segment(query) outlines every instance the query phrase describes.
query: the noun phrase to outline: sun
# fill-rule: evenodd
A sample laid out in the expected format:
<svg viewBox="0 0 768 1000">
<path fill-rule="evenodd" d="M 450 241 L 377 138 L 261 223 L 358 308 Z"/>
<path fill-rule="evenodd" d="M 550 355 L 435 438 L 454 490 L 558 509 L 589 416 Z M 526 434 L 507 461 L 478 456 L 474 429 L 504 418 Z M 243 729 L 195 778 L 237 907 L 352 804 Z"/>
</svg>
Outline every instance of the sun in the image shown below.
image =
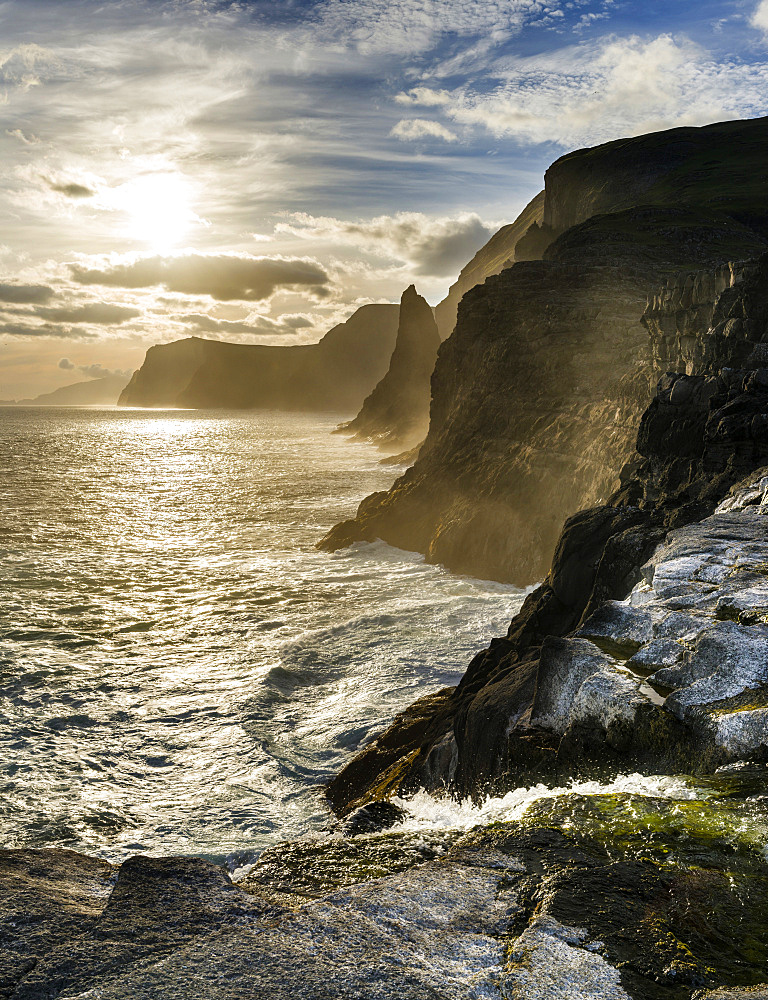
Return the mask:
<svg viewBox="0 0 768 1000">
<path fill-rule="evenodd" d="M 191 194 L 189 184 L 182 175 L 175 173 L 152 173 L 140 176 L 122 185 L 119 192 L 120 207 L 127 215 L 126 235 L 145 244 L 148 249 L 158 253 L 163 253 L 173 250 L 185 239 L 193 223 L 201 221 L 191 208 Z"/>
</svg>

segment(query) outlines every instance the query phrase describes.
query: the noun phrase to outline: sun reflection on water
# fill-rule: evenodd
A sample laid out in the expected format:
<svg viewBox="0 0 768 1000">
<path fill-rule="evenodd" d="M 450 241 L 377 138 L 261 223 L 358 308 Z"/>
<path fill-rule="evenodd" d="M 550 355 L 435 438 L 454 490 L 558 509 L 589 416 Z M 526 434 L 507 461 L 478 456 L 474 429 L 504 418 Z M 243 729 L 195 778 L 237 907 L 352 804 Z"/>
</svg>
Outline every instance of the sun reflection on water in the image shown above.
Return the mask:
<svg viewBox="0 0 768 1000">
<path fill-rule="evenodd" d="M 30 411 L 9 416 L 0 459 L 10 473 L 0 484 L 0 539 L 8 566 L 0 588 L 7 626 L 0 636 L 0 826 L 5 844 L 68 847 L 117 857 L 140 850 L 162 853 L 194 852 L 217 858 L 325 825 L 328 817 L 318 789 L 368 735 L 419 694 L 455 681 L 481 636 L 501 633 L 521 596 L 509 588 L 458 578 L 380 544 L 328 556 L 314 550 L 314 542 L 330 524 L 352 513 L 360 496 L 389 485 L 394 475 L 371 449 L 328 434 L 339 418 L 121 411 Z"/>
</svg>

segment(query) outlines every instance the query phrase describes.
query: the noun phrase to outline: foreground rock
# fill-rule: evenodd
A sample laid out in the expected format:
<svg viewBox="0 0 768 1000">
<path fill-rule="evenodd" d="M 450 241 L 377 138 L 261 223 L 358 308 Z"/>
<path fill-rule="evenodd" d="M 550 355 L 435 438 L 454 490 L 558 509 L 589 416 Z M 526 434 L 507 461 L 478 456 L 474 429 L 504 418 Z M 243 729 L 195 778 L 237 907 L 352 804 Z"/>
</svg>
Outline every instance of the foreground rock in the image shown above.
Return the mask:
<svg viewBox="0 0 768 1000">
<path fill-rule="evenodd" d="M 662 371 L 708 372 L 705 360 L 684 356 L 689 347 L 687 334 L 653 346 L 643 316 L 647 298 L 685 271 L 678 290 L 670 298 L 700 328 L 691 306 L 695 271 L 759 255 L 766 249 L 768 209 L 765 189 L 744 177 L 768 155 L 768 119 L 648 135 L 568 155 L 548 170 L 543 224 L 558 234 L 540 261 L 520 261 L 463 296 L 454 333 L 440 348 L 432 384 L 433 397 L 429 434 L 415 464 L 387 492 L 364 499 L 355 518 L 336 527 L 320 544 L 328 550 L 378 537 L 460 572 L 528 586 L 547 573 L 564 519 L 581 508 L 606 501 L 619 484 L 618 473 L 633 452 L 637 425 Z M 734 317 L 720 339 L 734 343 L 753 334 Z M 745 278 L 736 266 L 726 269 L 731 288 Z M 713 297 L 726 294 L 719 278 L 710 283 Z M 699 306 L 708 290 L 698 281 Z M 707 170 L 699 169 L 706 151 Z M 756 359 L 738 366 L 764 364 Z"/>
<path fill-rule="evenodd" d="M 339 430 L 360 438 L 371 440 L 384 450 L 397 454 L 413 448 L 425 438 L 429 421 L 430 395 L 430 381 L 440 340 L 432 309 L 412 284 L 401 297 L 397 338 L 387 373 L 365 400 L 360 411 L 353 420 L 340 426 Z"/>
<path fill-rule="evenodd" d="M 764 982 L 768 945 L 768 866 L 761 850 L 767 816 L 752 792 L 766 775 L 745 772 L 695 793 L 679 783 L 658 797 L 621 793 L 539 798 L 520 819 L 470 831 L 400 832 L 281 845 L 268 851 L 236 886 L 222 869 L 200 859 L 134 857 L 118 868 L 66 852 L 0 851 L 3 974 L 0 997 L 30 1000 L 147 1000 L 172 995 L 184 1000 L 243 1000 L 257 996 L 276 998 L 448 1000 L 571 1000 L 576 996 L 605 1000 L 689 1000 L 695 991 L 750 990 Z"/>
<path fill-rule="evenodd" d="M 150 407 L 233 408 L 258 408 L 339 412 L 356 412 L 368 394 L 386 372 L 397 334 L 398 306 L 384 304 L 362 306 L 347 321 L 335 327 L 317 344 L 282 346 L 234 344 L 194 337 L 150 348 L 144 362 L 120 396 L 119 405 Z"/>
</svg>

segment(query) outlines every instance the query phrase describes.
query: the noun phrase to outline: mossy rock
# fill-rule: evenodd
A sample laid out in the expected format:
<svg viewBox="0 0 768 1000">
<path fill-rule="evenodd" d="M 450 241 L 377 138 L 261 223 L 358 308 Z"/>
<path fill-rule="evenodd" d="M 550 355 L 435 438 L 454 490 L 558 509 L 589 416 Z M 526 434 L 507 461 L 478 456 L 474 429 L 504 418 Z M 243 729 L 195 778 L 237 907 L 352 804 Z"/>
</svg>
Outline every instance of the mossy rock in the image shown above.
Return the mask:
<svg viewBox="0 0 768 1000">
<path fill-rule="evenodd" d="M 471 832 L 463 843 L 494 848 L 521 860 L 527 872 L 518 882 L 521 913 L 513 932 L 518 935 L 533 917 L 548 916 L 566 926 L 586 929 L 588 946 L 621 972 L 622 986 L 634 1000 L 690 1000 L 694 991 L 725 987 L 752 987 L 765 982 L 768 959 L 768 865 L 764 852 L 768 829 L 768 804 L 754 794 L 761 778 L 765 790 L 765 771 L 712 781 L 704 799 L 677 800 L 631 795 L 566 795 L 536 802 L 519 822 L 498 824 Z"/>
</svg>

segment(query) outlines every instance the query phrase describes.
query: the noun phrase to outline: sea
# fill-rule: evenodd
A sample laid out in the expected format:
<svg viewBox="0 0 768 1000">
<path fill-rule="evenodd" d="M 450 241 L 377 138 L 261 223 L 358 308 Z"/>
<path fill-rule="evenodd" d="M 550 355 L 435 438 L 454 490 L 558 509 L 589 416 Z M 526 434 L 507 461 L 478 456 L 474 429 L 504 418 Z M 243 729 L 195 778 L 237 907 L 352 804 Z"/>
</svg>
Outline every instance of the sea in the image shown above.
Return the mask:
<svg viewBox="0 0 768 1000">
<path fill-rule="evenodd" d="M 6 847 L 67 848 L 117 861 L 135 853 L 199 855 L 232 867 L 278 841 L 319 834 L 334 824 L 322 791 L 326 782 L 402 709 L 420 696 L 458 682 L 470 658 L 495 635 L 503 634 L 526 594 L 512 586 L 458 576 L 380 541 L 333 553 L 319 552 L 314 545 L 333 524 L 353 515 L 362 497 L 388 488 L 403 469 L 383 464 L 375 447 L 331 433 L 344 415 L 227 411 L 4 407 L 0 411 L 0 844 Z"/>
</svg>

